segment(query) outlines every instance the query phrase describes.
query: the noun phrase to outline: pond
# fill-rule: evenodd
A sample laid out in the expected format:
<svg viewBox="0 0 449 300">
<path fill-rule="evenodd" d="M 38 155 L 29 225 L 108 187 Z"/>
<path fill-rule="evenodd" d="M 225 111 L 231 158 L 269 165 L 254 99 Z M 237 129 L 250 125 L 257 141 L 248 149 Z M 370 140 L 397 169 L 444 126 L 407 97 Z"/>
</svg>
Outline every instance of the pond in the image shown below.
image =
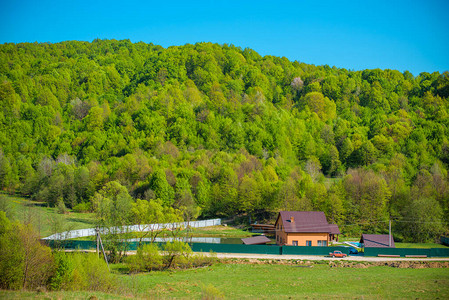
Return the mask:
<svg viewBox="0 0 449 300">
<path fill-rule="evenodd" d="M 243 244 L 241 238 L 233 238 L 213 237 L 180 237 L 175 239 L 178 240 L 185 242 L 192 243 L 203 243 L 224 244 Z M 155 242 L 170 242 L 174 240 L 174 238 L 170 237 L 165 237 L 163 238 L 157 238 L 156 237 Z M 140 240 L 138 239 L 130 239 L 127 241 L 132 242 L 136 242 Z M 143 238 L 142 241 L 151 241 L 151 239 L 149 238 Z"/>
</svg>

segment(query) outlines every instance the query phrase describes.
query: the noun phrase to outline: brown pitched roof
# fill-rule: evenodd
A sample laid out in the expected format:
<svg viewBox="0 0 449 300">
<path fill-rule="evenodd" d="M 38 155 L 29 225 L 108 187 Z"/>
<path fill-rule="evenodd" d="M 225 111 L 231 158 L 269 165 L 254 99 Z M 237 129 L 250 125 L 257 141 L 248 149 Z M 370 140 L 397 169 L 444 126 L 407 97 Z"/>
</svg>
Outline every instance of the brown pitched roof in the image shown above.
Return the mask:
<svg viewBox="0 0 449 300">
<path fill-rule="evenodd" d="M 360 243 L 363 243 L 365 248 L 373 247 L 377 247 L 388 248 L 389 246 L 389 235 L 387 234 L 382 235 L 374 234 L 362 234 L 362 239 L 361 237 Z M 395 248 L 395 246 L 393 236 L 391 236 L 391 248 Z"/>
<path fill-rule="evenodd" d="M 269 242 L 271 242 L 271 240 L 265 236 L 256 236 L 254 237 L 253 237 L 241 239 L 244 244 L 247 245 L 252 245 L 265 244 Z"/>
<path fill-rule="evenodd" d="M 331 230 L 330 234 L 341 234 L 341 233 L 337 224 L 329 224 L 330 230 Z"/>
<path fill-rule="evenodd" d="M 326 219 L 324 212 L 312 211 L 281 211 L 278 218 L 281 217 L 285 232 L 290 233 L 300 232 L 307 233 L 331 233 L 331 229 Z"/>
</svg>

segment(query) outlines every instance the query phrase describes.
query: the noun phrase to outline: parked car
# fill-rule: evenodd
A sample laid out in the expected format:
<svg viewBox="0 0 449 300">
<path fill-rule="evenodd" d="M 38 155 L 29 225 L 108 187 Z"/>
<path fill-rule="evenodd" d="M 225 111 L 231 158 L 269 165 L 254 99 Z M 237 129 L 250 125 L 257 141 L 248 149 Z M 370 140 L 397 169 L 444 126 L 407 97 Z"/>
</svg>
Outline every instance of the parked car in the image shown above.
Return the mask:
<svg viewBox="0 0 449 300">
<path fill-rule="evenodd" d="M 341 251 L 336 250 L 333 252 L 329 253 L 329 257 L 330 256 L 334 258 L 337 257 L 343 258 L 347 256 L 346 254 L 341 252 Z"/>
</svg>

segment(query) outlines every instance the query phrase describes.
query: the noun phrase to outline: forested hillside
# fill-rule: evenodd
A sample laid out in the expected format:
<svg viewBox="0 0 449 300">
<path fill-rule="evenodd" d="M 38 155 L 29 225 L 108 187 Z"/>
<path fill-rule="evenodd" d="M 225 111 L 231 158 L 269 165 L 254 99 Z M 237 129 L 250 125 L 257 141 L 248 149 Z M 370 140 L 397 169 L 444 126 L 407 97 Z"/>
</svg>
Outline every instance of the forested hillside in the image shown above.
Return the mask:
<svg viewBox="0 0 449 300">
<path fill-rule="evenodd" d="M 262 56 L 250 49 L 207 43 L 166 48 L 150 44 L 110 40 L 96 40 L 91 43 L 70 41 L 54 44 L 0 44 L 0 188 L 10 193 L 18 193 L 55 205 L 62 200 L 67 207 L 79 210 L 96 210 L 106 198 L 125 220 L 132 207 L 119 199 L 141 199 L 182 210 L 186 220 L 200 217 L 248 215 L 255 219 L 269 218 L 278 210 L 323 210 L 331 222 L 339 223 L 343 232 L 380 232 L 388 228 L 388 220 L 392 218 L 396 238 L 417 241 L 433 239 L 447 230 L 449 215 L 449 184 L 447 170 L 449 166 L 449 73 L 422 73 L 418 76 L 393 70 L 376 70 L 353 71 L 290 61 L 284 57 Z"/>
</svg>

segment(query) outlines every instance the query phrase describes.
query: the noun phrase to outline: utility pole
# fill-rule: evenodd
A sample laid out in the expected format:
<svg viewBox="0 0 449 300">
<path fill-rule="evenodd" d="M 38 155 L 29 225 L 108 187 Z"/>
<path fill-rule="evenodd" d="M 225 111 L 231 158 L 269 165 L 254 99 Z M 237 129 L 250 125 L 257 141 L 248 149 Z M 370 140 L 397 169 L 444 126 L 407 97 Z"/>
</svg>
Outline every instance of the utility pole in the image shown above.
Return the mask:
<svg viewBox="0 0 449 300">
<path fill-rule="evenodd" d="M 96 252 L 98 256 L 98 258 L 100 257 L 99 248 L 99 228 L 98 225 L 95 229 L 96 235 Z"/>
<path fill-rule="evenodd" d="M 100 245 L 103 252 L 103 255 L 108 267 L 110 270 L 108 260 L 105 252 L 101 238 L 100 233 L 99 227 L 97 225 L 96 229 L 97 247 L 97 252 L 99 257 L 99 247 Z"/>
<path fill-rule="evenodd" d="M 389 219 L 389 241 L 388 244 L 389 242 L 389 247 L 391 247 L 391 219 Z"/>
</svg>

